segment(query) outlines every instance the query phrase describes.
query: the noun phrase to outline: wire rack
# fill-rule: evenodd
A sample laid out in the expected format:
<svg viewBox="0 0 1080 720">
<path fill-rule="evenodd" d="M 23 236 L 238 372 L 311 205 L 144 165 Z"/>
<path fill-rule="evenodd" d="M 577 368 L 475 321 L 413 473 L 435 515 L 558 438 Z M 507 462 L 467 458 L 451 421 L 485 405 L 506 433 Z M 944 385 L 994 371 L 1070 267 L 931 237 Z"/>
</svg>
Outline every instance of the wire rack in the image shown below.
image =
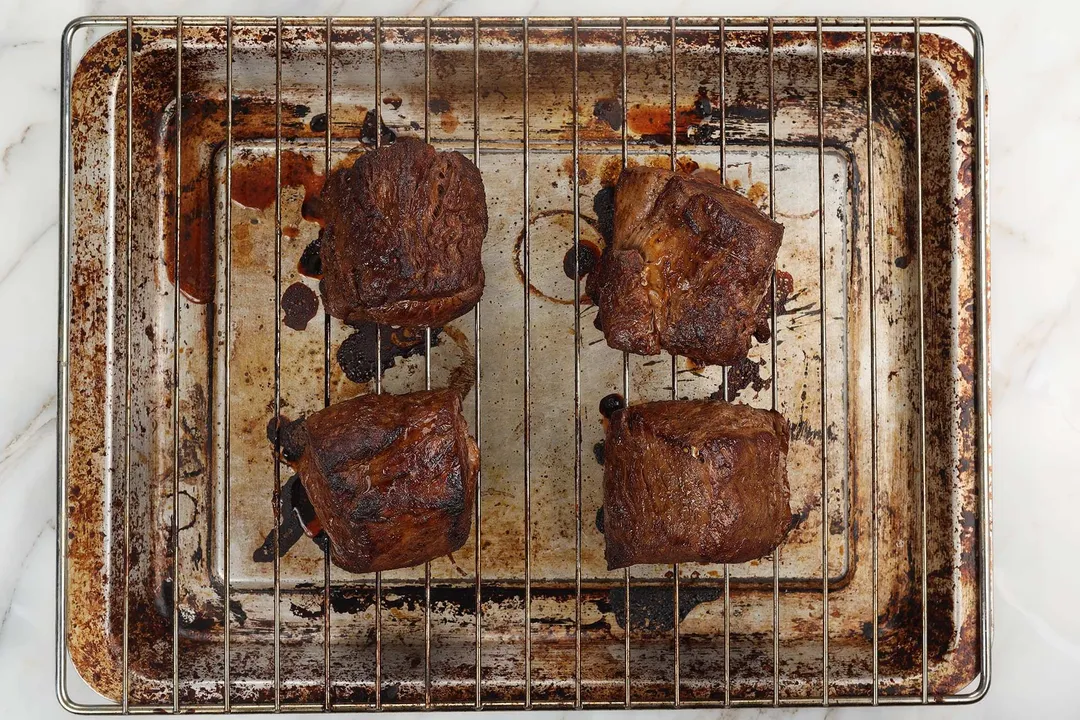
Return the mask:
<svg viewBox="0 0 1080 720">
<path fill-rule="evenodd" d="M 64 35 L 62 72 L 59 544 L 57 558 L 57 696 L 67 710 L 89 714 L 172 712 L 357 711 L 389 708 L 671 707 L 851 705 L 978 701 L 989 688 L 991 635 L 986 271 L 985 127 L 982 42 L 978 27 L 962 18 L 249 18 L 249 17 L 85 17 L 70 24 Z M 120 693 L 117 702 L 89 703 L 74 699 L 69 689 L 70 574 L 69 528 L 81 519 L 69 511 L 70 366 L 72 347 L 72 75 L 74 37 L 87 29 L 117 29 L 123 38 L 124 66 L 117 77 L 126 90 L 126 127 L 115 128 L 119 152 L 124 152 L 126 235 L 116 239 L 118 252 L 126 253 L 123 308 L 132 308 L 133 277 L 132 194 L 135 190 L 134 170 L 141 160 L 134 154 L 132 98 L 138 78 L 134 77 L 135 39 L 140 28 L 172 28 L 175 38 L 175 106 L 180 107 L 185 69 L 185 31 L 203 27 L 222 28 L 226 62 L 226 97 L 233 97 L 234 36 L 244 26 L 272 27 L 275 30 L 275 131 L 273 139 L 275 190 L 274 315 L 280 318 L 282 296 L 282 104 L 283 30 L 297 27 L 323 28 L 329 39 L 338 28 L 368 28 L 374 37 L 375 148 L 382 142 L 382 47 L 387 28 L 414 28 L 423 30 L 423 138 L 430 141 L 432 33 L 441 29 L 472 30 L 472 159 L 486 169 L 481 134 L 481 43 L 486 33 L 521 33 L 521 183 L 525 190 L 519 202 L 523 217 L 531 217 L 530 158 L 534 155 L 530 133 L 530 28 L 567 30 L 573 74 L 568 156 L 571 164 L 575 262 L 573 376 L 575 563 L 571 582 L 573 663 L 568 668 L 574 692 L 562 700 L 534 699 L 534 578 L 532 560 L 534 479 L 530 414 L 534 401 L 531 380 L 530 223 L 523 224 L 521 248 L 524 309 L 521 401 L 523 412 L 523 691 L 519 703 L 485 697 L 484 658 L 483 476 L 478 478 L 475 498 L 477 532 L 473 536 L 474 657 L 473 699 L 444 701 L 432 695 L 432 564 L 425 564 L 422 583 L 423 700 L 391 703 L 384 692 L 384 590 L 381 572 L 374 575 L 374 693 L 369 702 L 346 702 L 333 697 L 330 593 L 333 586 L 329 545 L 323 545 L 322 607 L 323 677 L 321 702 L 283 702 L 281 593 L 279 530 L 273 533 L 273 680 L 266 702 L 234 702 L 232 691 L 222 692 L 220 703 L 183 703 L 181 689 L 181 608 L 180 582 L 171 582 L 170 617 L 164 619 L 171 636 L 171 703 L 142 704 L 132 700 L 130 654 L 130 553 L 124 551 L 119 632 Z M 627 36 L 644 30 L 669 34 L 667 60 L 671 79 L 679 75 L 678 32 L 689 29 L 706 29 L 718 35 L 720 86 L 718 164 L 723 181 L 727 165 L 726 33 L 747 30 L 762 32 L 768 62 L 768 213 L 775 218 L 776 163 L 775 39 L 780 31 L 801 33 L 815 55 L 817 96 L 804 101 L 816 105 L 821 315 L 829 314 L 826 290 L 826 122 L 823 64 L 830 32 L 862 33 L 866 79 L 864 121 L 868 147 L 875 147 L 873 66 L 880 52 L 872 41 L 877 33 L 907 34 L 914 54 L 914 98 L 922 98 L 922 63 L 919 60 L 926 28 L 952 28 L 967 31 L 973 40 L 973 196 L 978 516 L 977 543 L 978 683 L 962 692 L 935 695 L 930 678 L 926 412 L 918 412 L 918 511 L 914 553 L 922 555 L 915 584 L 920 612 L 912 620 L 917 624 L 920 681 L 916 694 L 883 693 L 879 660 L 880 623 L 873 623 L 869 693 L 845 694 L 831 689 L 829 572 L 821 573 L 820 694 L 798 697 L 783 693 L 780 550 L 771 557 L 771 637 L 759 638 L 762 652 L 771 654 L 771 694 L 751 698 L 732 697 L 732 574 L 726 565 L 722 569 L 722 630 L 717 630 L 717 644 L 722 644 L 723 675 L 712 679 L 719 691 L 707 699 L 683 698 L 680 571 L 672 567 L 668 584 L 672 606 L 670 699 L 635 698 L 632 666 L 632 633 L 623 631 L 623 687 L 620 699 L 592 700 L 583 692 L 582 533 L 583 446 L 580 249 L 583 240 L 579 189 L 582 126 L 578 82 L 583 31 L 602 29 L 613 33 L 620 48 L 622 119 L 617 149 L 624 168 L 632 154 L 627 120 Z M 879 617 L 879 558 L 888 552 L 879 545 L 877 288 L 874 273 L 869 273 L 872 617 Z M 232 327 L 234 103 L 225 103 L 225 201 L 223 205 L 227 235 L 220 252 L 224 254 L 224 327 Z M 131 450 L 132 365 L 124 363 L 122 418 L 125 443 L 118 451 L 123 548 L 130 548 L 132 464 L 139 461 Z M 473 431 L 482 453 L 485 452 L 481 306 L 472 315 L 475 376 Z M 333 42 L 326 42 L 325 100 L 327 114 L 323 150 L 327 176 L 336 151 L 333 111 L 334 78 L 332 73 Z M 174 428 L 171 485 L 174 507 L 179 506 L 181 491 L 180 381 L 172 381 L 171 421 Z M 914 102 L 915 217 L 923 218 L 922 102 Z M 871 268 L 875 262 L 875 152 L 866 152 L 868 250 Z M 767 349 L 771 377 L 769 403 L 778 408 L 776 277 L 770 318 L 773 329 Z M 232 591 L 230 577 L 230 483 L 226 474 L 222 547 L 224 564 L 224 595 L 228 607 Z M 280 321 L 274 325 L 273 409 L 276 418 L 282 411 L 282 342 Z M 677 170 L 680 145 L 676 133 L 679 100 L 675 81 L 670 82 L 670 141 L 666 148 L 671 170 Z M 182 133 L 175 133 L 174 165 L 161 170 L 172 174 L 175 195 L 170 202 L 179 217 L 184 183 L 181 180 Z M 231 358 L 234 350 L 229 332 L 220 352 L 223 353 L 224 425 L 230 427 Z M 230 613 L 225 611 L 222 630 L 223 687 L 231 688 L 231 639 L 235 629 Z M 323 404 L 331 404 L 331 319 L 324 315 Z M 173 302 L 172 378 L 181 376 L 181 302 Z M 823 516 L 829 511 L 827 432 L 822 440 L 818 465 L 821 478 L 820 500 Z M 917 293 L 918 376 L 924 376 L 926 341 L 922 292 Z M 823 397 L 828 391 L 828 346 L 825 321 L 820 324 L 821 362 L 817 379 Z M 923 222 L 918 222 L 913 263 L 919 287 L 923 287 Z M 634 582 L 629 568 L 622 573 L 622 610 L 628 628 Z M 432 387 L 432 328 L 424 328 L 424 387 Z M 621 371 L 622 394 L 632 401 L 632 358 L 624 353 Z M 679 398 L 679 358 L 670 357 L 670 397 Z M 181 223 L 169 241 L 177 264 L 181 254 Z M 118 340 L 132 356 L 131 322 Z M 172 272 L 173 297 L 181 297 L 181 271 Z M 829 532 L 820 531 L 821 558 L 828 558 Z M 927 390 L 925 379 L 917 388 L 919 409 L 925 408 Z M 180 512 L 172 512 L 172 538 L 180 534 Z M 275 498 L 283 486 L 279 464 L 274 469 Z M 281 503 L 273 502 L 274 527 L 281 526 Z M 179 542 L 172 542 L 173 568 L 179 566 Z M 829 426 L 828 407 L 823 401 L 819 421 Z M 383 392 L 382 372 L 376 373 L 374 391 Z M 378 358 L 385 338 L 380 330 L 376 338 Z M 727 369 L 723 371 L 723 397 L 728 397 Z M 224 434 L 227 458 L 231 434 Z"/>
</svg>

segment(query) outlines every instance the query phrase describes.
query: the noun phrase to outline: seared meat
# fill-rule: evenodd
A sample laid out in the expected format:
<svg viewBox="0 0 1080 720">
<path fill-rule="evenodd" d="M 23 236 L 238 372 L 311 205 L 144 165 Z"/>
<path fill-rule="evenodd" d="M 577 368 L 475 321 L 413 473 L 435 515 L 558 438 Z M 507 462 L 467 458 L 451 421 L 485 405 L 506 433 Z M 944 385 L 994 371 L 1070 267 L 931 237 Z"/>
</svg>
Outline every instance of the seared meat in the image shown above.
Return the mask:
<svg viewBox="0 0 1080 720">
<path fill-rule="evenodd" d="M 700 364 L 728 364 L 746 355 L 757 324 L 759 308 L 768 290 L 784 228 L 761 213 L 749 199 L 712 181 L 649 167 L 634 167 L 623 170 L 615 193 L 614 240 L 587 281 L 587 290 L 599 307 L 599 322 L 612 348 L 653 356 L 663 350 L 688 357 Z"/>
<path fill-rule="evenodd" d="M 459 152 L 439 152 L 417 138 L 405 138 L 361 156 L 351 167 L 332 172 L 322 195 L 322 210 L 326 223 L 321 245 L 322 293 L 328 313 L 350 323 L 365 321 L 404 326 L 439 326 L 473 309 L 482 293 L 485 280 L 481 257 L 482 243 L 489 227 L 484 187 L 479 170 Z"/>
<path fill-rule="evenodd" d="M 604 487 L 604 528 L 608 569 L 614 569 L 641 563 L 716 562 L 740 563 L 767 555 L 783 541 L 792 522 L 786 467 L 790 425 L 778 413 L 715 400 L 649 402 L 614 411 L 608 424 L 605 444 Z"/>
<path fill-rule="evenodd" d="M 478 448 L 468 433 L 458 394 L 442 389 L 401 395 L 364 395 L 325 408 L 288 428 L 282 441 L 283 452 L 294 463 L 317 516 L 330 539 L 335 563 L 349 571 L 359 573 L 413 566 L 447 554 L 461 547 L 469 535 L 479 459 Z"/>
</svg>

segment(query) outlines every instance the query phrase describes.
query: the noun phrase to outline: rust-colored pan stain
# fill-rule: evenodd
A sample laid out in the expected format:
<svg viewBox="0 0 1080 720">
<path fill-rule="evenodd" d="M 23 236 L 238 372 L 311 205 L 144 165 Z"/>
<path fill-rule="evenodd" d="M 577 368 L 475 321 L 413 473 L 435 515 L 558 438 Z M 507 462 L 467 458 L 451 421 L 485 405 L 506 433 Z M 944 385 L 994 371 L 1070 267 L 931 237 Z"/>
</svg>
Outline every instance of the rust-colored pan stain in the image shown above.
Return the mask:
<svg viewBox="0 0 1080 720">
<path fill-rule="evenodd" d="M 448 110 L 440 114 L 439 115 L 439 124 L 442 131 L 448 134 L 451 134 L 456 131 L 460 123 L 455 114 Z"/>
<path fill-rule="evenodd" d="M 671 112 L 669 106 L 635 104 L 630 106 L 627 110 L 626 118 L 628 129 L 633 133 L 640 136 L 644 139 L 662 143 L 670 142 L 671 128 Z M 676 126 L 677 140 L 684 143 L 688 141 L 687 129 L 691 126 L 699 123 L 703 120 L 695 108 L 676 108 Z"/>
</svg>

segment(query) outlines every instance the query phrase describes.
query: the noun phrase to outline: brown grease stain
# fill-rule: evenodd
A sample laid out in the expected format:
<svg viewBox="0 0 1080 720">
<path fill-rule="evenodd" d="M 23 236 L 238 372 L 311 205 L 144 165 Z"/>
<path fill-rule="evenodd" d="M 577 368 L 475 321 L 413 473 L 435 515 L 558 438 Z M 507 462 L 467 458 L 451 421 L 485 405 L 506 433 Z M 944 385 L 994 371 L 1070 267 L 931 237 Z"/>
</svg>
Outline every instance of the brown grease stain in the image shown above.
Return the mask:
<svg viewBox="0 0 1080 720">
<path fill-rule="evenodd" d="M 453 133 L 458 127 L 460 123 L 456 116 L 452 112 L 446 111 L 439 114 L 439 123 L 442 130 L 447 133 Z"/>
<path fill-rule="evenodd" d="M 580 185 L 586 185 L 590 183 L 595 175 L 599 164 L 599 157 L 592 155 L 579 155 L 578 160 L 578 181 Z M 572 178 L 573 174 L 573 157 L 567 156 L 562 162 L 561 166 L 563 171 L 568 177 Z"/>
<path fill-rule="evenodd" d="M 697 161 L 685 156 L 677 157 L 676 164 L 676 170 L 681 173 L 686 174 L 692 174 L 700 168 L 700 166 Z"/>
<path fill-rule="evenodd" d="M 759 181 L 760 182 L 754 182 L 747 191 L 747 198 L 759 206 L 763 205 L 764 201 L 768 194 L 768 188 L 764 183 Z"/>
<path fill-rule="evenodd" d="M 240 204 L 254 209 L 265 210 L 273 206 L 277 197 L 276 170 L 276 159 L 272 154 L 236 166 L 233 170 L 232 189 L 232 199 Z M 313 197 L 317 197 L 323 187 L 324 175 L 316 172 L 313 165 L 313 159 L 292 151 L 282 151 L 281 156 L 281 187 L 303 187 L 305 191 L 305 201 Z"/>
<path fill-rule="evenodd" d="M 604 163 L 599 175 L 601 185 L 606 186 L 613 186 L 617 183 L 622 171 L 622 162 L 620 157 L 609 157 Z"/>
<path fill-rule="evenodd" d="M 179 238 L 177 242 L 175 172 L 165 172 L 163 255 L 168 283 L 175 282 L 178 273 L 181 292 L 193 303 L 207 303 L 213 300 L 215 283 L 215 236 L 213 158 L 225 140 L 227 107 L 221 99 L 185 94 L 181 104 L 181 144 Z M 266 208 L 272 205 L 276 192 L 273 156 L 253 162 L 259 169 L 250 169 L 234 162 L 232 197 L 241 203 L 246 191 L 252 207 Z M 272 102 L 260 102 L 247 97 L 233 99 L 233 140 L 237 142 L 261 138 L 275 126 L 276 108 Z M 142 113 L 146 133 L 158 138 L 154 162 L 164 168 L 176 168 L 176 117 L 167 118 L 158 111 Z M 323 181 L 310 167 L 312 162 L 291 151 L 282 153 L 282 185 L 304 186 L 307 195 L 317 194 Z M 357 137 L 358 127 L 346 122 L 353 112 L 351 107 L 335 132 L 339 139 Z M 322 137 L 304 128 L 297 131 L 301 137 Z M 235 241 L 239 225 L 233 231 Z"/>
</svg>

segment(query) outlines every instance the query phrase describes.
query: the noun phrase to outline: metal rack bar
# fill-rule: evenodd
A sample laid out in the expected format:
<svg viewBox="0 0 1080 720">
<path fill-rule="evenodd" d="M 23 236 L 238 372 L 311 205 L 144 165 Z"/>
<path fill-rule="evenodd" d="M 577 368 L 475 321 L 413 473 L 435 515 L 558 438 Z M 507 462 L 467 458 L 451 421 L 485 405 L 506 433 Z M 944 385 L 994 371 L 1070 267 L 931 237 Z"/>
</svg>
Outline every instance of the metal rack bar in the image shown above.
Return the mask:
<svg viewBox="0 0 1080 720">
<path fill-rule="evenodd" d="M 71 189 L 72 151 L 72 41 L 80 26 L 69 24 L 63 32 L 60 77 L 61 108 L 59 174 L 61 179 L 58 198 L 59 222 L 58 314 L 57 413 L 56 453 L 59 478 L 56 499 L 57 518 L 55 624 L 56 633 L 55 690 L 59 703 L 71 712 L 98 712 L 95 708 L 103 707 L 115 712 L 115 704 L 88 706 L 72 701 L 67 685 L 68 667 L 68 620 L 67 608 L 70 580 L 67 560 L 69 547 L 68 488 L 68 441 L 69 413 L 68 400 L 70 379 L 71 285 L 71 233 L 72 197 Z"/>
<path fill-rule="evenodd" d="M 330 668 L 331 664 L 331 546 L 327 535 L 322 541 L 323 555 L 323 596 L 322 600 L 323 620 L 323 636 L 324 688 L 323 709 L 328 711 L 332 709 L 333 703 Z M 333 73 L 332 66 L 333 18 L 326 18 L 325 23 L 326 46 L 325 93 L 324 97 L 326 122 L 324 156 L 324 183 L 329 182 L 332 166 L 332 125 Z M 331 317 L 324 307 L 324 384 L 323 393 L 324 407 L 329 407 L 331 399 Z"/>
<path fill-rule="evenodd" d="M 774 21 L 770 18 L 768 22 L 768 75 L 769 105 L 768 128 L 769 168 L 769 187 L 768 191 L 770 219 L 775 220 L 775 117 L 776 113 L 775 90 L 775 71 L 774 54 L 775 36 Z M 780 703 L 779 686 L 780 681 L 779 658 L 780 649 L 779 628 L 779 561 L 781 549 L 777 547 L 773 553 L 772 567 L 773 573 L 772 599 L 773 625 L 773 705 L 778 707 Z M 770 313 L 772 331 L 770 341 L 771 373 L 771 405 L 773 411 L 778 411 L 777 362 L 777 275 L 774 267 L 771 285 L 772 300 Z"/>
<path fill-rule="evenodd" d="M 630 568 L 626 567 L 624 573 L 624 706 L 630 709 L 632 700 L 631 689 L 632 684 L 631 669 L 631 616 L 630 603 L 631 581 Z M 621 109 L 622 113 L 621 132 L 621 163 L 623 171 L 627 168 L 628 150 L 627 103 L 627 30 L 626 19 L 622 17 L 620 50 L 621 60 Z M 630 367 L 629 352 L 622 351 L 622 386 L 624 402 L 628 407 L 630 400 Z"/>
<path fill-rule="evenodd" d="M 582 656 L 581 652 L 582 566 L 582 454 L 581 450 L 582 438 L 580 395 L 580 373 L 581 367 L 580 352 L 581 334 L 580 311 L 580 237 L 579 144 L 579 31 L 576 18 L 573 23 L 572 38 L 573 81 L 572 90 L 572 163 L 574 278 L 574 435 L 575 455 L 574 471 L 575 489 L 575 636 L 575 708 L 582 708 Z"/>
<path fill-rule="evenodd" d="M 980 679 L 977 689 L 961 701 L 972 702 L 982 698 L 989 688 L 992 662 L 991 646 L 993 629 L 993 599 L 991 569 L 992 553 L 991 521 L 992 513 L 989 436 L 990 432 L 989 398 L 990 384 L 989 375 L 987 269 L 987 238 L 988 212 L 987 208 L 988 178 L 986 151 L 986 94 L 983 38 L 980 29 L 968 20 L 956 20 L 971 32 L 973 43 L 974 108 L 973 127 L 974 142 L 973 207 L 975 242 L 975 327 L 979 329 L 976 342 L 976 366 L 980 369 L 976 383 L 976 413 L 980 421 L 976 436 L 977 468 L 982 481 L 979 487 L 979 559 Z M 926 26 L 931 24 L 924 18 L 921 23 Z"/>
<path fill-rule="evenodd" d="M 719 63 L 719 86 L 720 140 L 719 174 L 722 187 L 727 187 L 727 150 L 726 131 L 727 109 L 726 82 L 726 20 L 722 18 L 718 21 Z M 730 594 L 730 568 L 728 563 L 723 563 L 724 656 L 724 707 L 731 707 L 731 677 L 730 646 L 731 609 Z M 722 397 L 725 402 L 729 400 L 728 389 L 728 366 L 723 366 L 721 375 Z"/>
<path fill-rule="evenodd" d="M 281 371 L 281 281 L 282 267 L 281 156 L 282 124 L 281 101 L 282 47 L 282 21 L 278 16 L 275 29 L 275 236 L 275 311 L 274 334 L 275 343 L 274 360 L 274 408 L 275 418 L 280 417 Z M 275 437 L 274 490 L 273 501 L 274 535 L 274 561 L 273 565 L 274 581 L 274 609 L 273 613 L 274 631 L 274 712 L 280 712 L 281 706 L 280 588 L 281 582 L 280 567 L 281 477 L 279 453 L 280 449 L 280 432 Z"/>
<path fill-rule="evenodd" d="M 475 708 L 482 709 L 482 492 L 482 462 L 477 469 L 475 496 L 476 528 L 474 536 L 475 583 Z M 480 27 L 478 18 L 473 19 L 473 160 L 476 167 L 480 169 L 480 115 L 479 111 L 480 43 Z M 478 449 L 482 448 L 482 405 L 481 326 L 481 302 L 474 307 L 474 333 L 475 383 L 475 438 Z"/>
<path fill-rule="evenodd" d="M 532 672 L 531 595 L 532 591 L 531 554 L 532 525 L 531 508 L 531 350 L 531 306 L 530 227 L 531 223 L 529 171 L 530 165 L 529 82 L 529 18 L 522 18 L 523 83 L 522 90 L 523 157 L 523 191 L 522 204 L 523 232 L 522 267 L 524 279 L 523 288 L 524 327 L 523 358 L 523 432 L 524 457 L 523 478 L 525 499 L 524 516 L 524 596 L 525 708 L 532 708 Z"/>
<path fill-rule="evenodd" d="M 532 27 L 570 30 L 576 19 L 579 29 L 618 29 L 623 18 L 587 16 L 552 16 L 531 18 Z M 744 16 L 725 18 L 728 27 L 764 29 L 770 20 L 780 27 L 815 29 L 819 18 L 814 16 Z M 519 29 L 521 17 L 501 16 L 479 17 L 434 17 L 432 27 L 438 29 L 471 28 L 477 20 L 482 29 Z M 831 28 L 861 28 L 868 20 L 874 27 L 891 28 L 911 27 L 911 16 L 826 16 L 820 18 L 822 25 Z M 667 30 L 668 16 L 626 16 L 627 28 L 637 30 Z M 713 30 L 721 20 L 720 16 L 679 16 L 676 24 L 680 29 Z M 970 20 L 956 16 L 928 16 L 920 18 L 922 27 L 970 27 Z M 149 27 L 173 27 L 178 17 L 174 15 L 132 15 L 133 23 Z M 124 27 L 128 16 L 105 15 L 82 18 L 79 22 L 84 26 L 111 26 Z M 384 23 L 405 28 L 422 28 L 424 18 L 415 16 L 380 16 Z M 221 15 L 184 17 L 185 24 L 194 27 L 209 27 L 224 24 L 227 16 Z M 326 18 L 318 16 L 282 16 L 287 25 L 321 27 Z M 335 24 L 343 27 L 372 25 L 377 16 L 342 16 L 333 19 Z M 251 27 L 265 24 L 266 16 L 234 16 L 236 27 Z"/>
<path fill-rule="evenodd" d="M 431 564 L 428 560 L 424 565 L 424 647 L 425 655 L 424 676 L 425 708 L 431 708 L 431 635 L 432 631 L 431 618 Z M 423 134 L 425 143 L 430 142 L 430 103 L 431 27 L 430 18 L 425 18 L 424 27 L 424 113 Z M 424 340 L 425 390 L 431 390 L 431 326 L 425 327 Z M 381 98 L 376 99 L 381 103 Z"/>
<path fill-rule="evenodd" d="M 920 512 L 921 579 L 920 586 L 921 608 L 921 696 L 924 703 L 929 702 L 928 613 L 928 567 L 926 437 L 925 340 L 923 237 L 922 142 L 921 113 L 922 80 L 921 71 L 921 22 L 916 16 L 913 20 L 914 49 L 915 119 L 916 221 L 916 249 L 919 327 L 918 360 L 920 439 L 919 462 L 920 494 L 919 498 Z"/>
<path fill-rule="evenodd" d="M 883 707 L 909 707 L 924 705 L 918 696 L 884 696 L 878 704 Z M 113 704 L 77 705 L 77 713 L 87 715 L 115 715 L 119 705 Z M 871 698 L 863 696 L 833 696 L 831 705 L 841 707 L 866 707 L 871 705 Z M 128 714 L 137 716 L 171 714 L 171 705 L 132 706 Z M 214 704 L 186 705 L 182 711 L 187 715 L 222 714 L 224 705 Z M 594 700 L 583 702 L 582 710 L 623 709 L 622 700 Z M 732 704 L 735 708 L 772 708 L 772 698 L 752 699 L 735 699 Z M 233 703 L 232 712 L 238 714 L 258 714 L 267 712 L 267 705 L 255 703 Z M 820 698 L 789 698 L 784 699 L 781 707 L 790 708 L 820 707 Z M 534 710 L 569 710 L 575 708 L 572 701 L 534 701 Z M 343 702 L 335 704 L 334 709 L 344 713 L 372 712 L 370 703 Z M 290 713 L 319 713 L 325 711 L 322 703 L 298 703 L 285 706 Z M 435 705 L 439 710 L 458 711 L 476 710 L 472 701 L 449 701 Z M 521 703 L 499 701 L 486 703 L 483 710 L 521 711 Z M 640 700 L 634 703 L 637 709 L 671 709 L 672 702 L 660 700 Z M 702 699 L 685 699 L 682 708 L 711 709 L 718 707 L 714 701 Z M 396 702 L 391 706 L 394 711 L 425 711 L 424 702 Z M 941 703 L 951 705 L 971 703 L 974 695 L 946 695 Z"/>
<path fill-rule="evenodd" d="M 179 362 L 181 302 L 180 275 L 180 247 L 182 216 L 181 148 L 182 128 L 182 42 L 184 22 L 183 18 L 177 18 L 175 29 L 176 35 L 175 120 L 176 135 L 175 146 L 175 218 L 174 259 L 174 315 L 172 385 L 171 404 L 173 433 L 172 506 L 172 608 L 172 696 L 173 712 L 178 713 L 180 708 L 179 687 L 179 546 L 180 448 L 179 389 L 180 366 Z M 228 539 L 228 527 L 224 535 Z"/>
<path fill-rule="evenodd" d="M 867 189 L 868 193 L 867 214 L 870 311 L 870 375 L 871 391 L 870 402 L 871 424 L 871 464 L 872 582 L 872 622 L 873 626 L 872 641 L 872 705 L 879 704 L 879 617 L 878 582 L 879 578 L 878 535 L 877 415 L 876 322 L 876 277 L 873 149 L 874 136 L 873 119 L 873 94 L 872 71 L 873 41 L 871 21 L 868 17 L 865 21 L 866 47 L 867 98 L 866 113 L 867 153 Z"/>
<path fill-rule="evenodd" d="M 133 188 L 133 25 L 128 17 L 125 33 L 126 132 L 126 194 L 125 209 L 126 213 L 125 292 L 125 384 L 124 483 L 123 540 L 124 544 L 123 607 L 121 661 L 122 665 L 121 712 L 126 714 L 129 708 L 130 694 L 129 630 L 130 562 L 131 558 L 130 523 L 131 427 L 131 369 L 132 347 L 131 338 L 132 298 Z"/>
<path fill-rule="evenodd" d="M 820 264 L 819 283 L 819 302 L 821 309 L 821 360 L 820 364 L 822 449 L 821 454 L 821 524 L 822 580 L 822 678 L 823 686 L 822 705 L 829 706 L 829 608 L 828 461 L 827 457 L 828 435 L 827 326 L 828 317 L 826 263 L 824 128 L 823 35 L 820 18 L 816 30 L 817 93 L 818 107 L 818 203 Z"/>
<path fill-rule="evenodd" d="M 669 158 L 672 172 L 677 171 L 677 88 L 676 59 L 677 51 L 676 18 L 672 16 L 669 20 L 670 80 L 670 139 Z M 675 562 L 672 569 L 673 577 L 673 670 L 674 704 L 678 708 L 680 704 L 680 565 Z M 671 400 L 678 400 L 678 356 L 672 353 L 670 365 L 671 389 Z"/>
<path fill-rule="evenodd" d="M 374 54 L 374 96 L 373 100 L 374 122 L 374 146 L 376 151 L 380 150 L 382 133 L 381 100 L 382 95 L 381 58 L 382 34 L 382 19 L 377 16 L 374 20 L 373 42 Z M 382 709 L 382 683 L 383 663 L 382 640 L 382 571 L 375 571 L 376 595 L 375 601 L 376 647 L 375 709 Z M 376 323 L 376 360 L 375 389 L 376 394 L 382 394 L 382 324 Z"/>
<path fill-rule="evenodd" d="M 225 334 L 223 381 L 224 390 L 223 407 L 224 436 L 223 441 L 224 458 L 223 523 L 226 533 L 231 524 L 231 364 L 232 340 L 231 311 L 232 276 L 232 191 L 233 171 L 232 167 L 233 151 L 233 30 L 232 19 L 228 18 L 226 24 L 226 121 L 225 210 L 224 214 L 225 230 L 225 301 L 223 310 Z M 223 703 L 227 713 L 231 708 L 231 545 L 226 541 L 222 544 L 223 568 Z"/>
</svg>

